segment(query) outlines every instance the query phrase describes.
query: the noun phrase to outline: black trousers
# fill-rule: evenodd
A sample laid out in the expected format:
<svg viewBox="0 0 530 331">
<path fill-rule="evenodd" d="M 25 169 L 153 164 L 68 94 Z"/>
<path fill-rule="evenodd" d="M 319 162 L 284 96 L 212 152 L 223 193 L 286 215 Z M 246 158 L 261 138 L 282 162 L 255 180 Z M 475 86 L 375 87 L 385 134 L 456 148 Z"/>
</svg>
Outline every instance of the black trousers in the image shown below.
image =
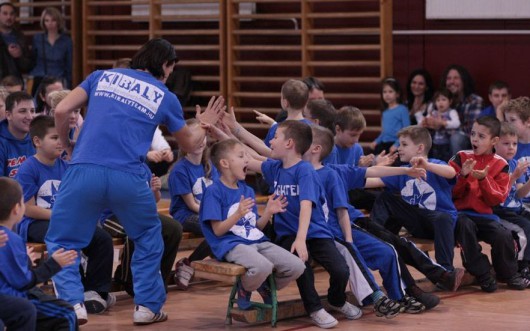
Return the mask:
<svg viewBox="0 0 530 331">
<path fill-rule="evenodd" d="M 0 310 L 0 330 L 4 330 L 5 327 L 7 331 L 34 331 L 36 327 L 37 312 L 35 307 L 28 299 L 1 294 L 0 295 L 0 306 L 2 307 Z"/>
<path fill-rule="evenodd" d="M 491 250 L 492 264 L 499 280 L 506 280 L 512 277 L 518 270 L 515 243 L 512 234 L 498 222 L 490 218 L 466 215 L 468 214 L 459 213 L 455 234 L 456 241 L 460 245 L 463 265 L 470 273 L 478 278 L 482 278 L 490 273 L 490 264 L 487 256 L 482 251 L 479 241 L 483 241 L 491 245 Z"/>
<path fill-rule="evenodd" d="M 530 239 L 530 214 L 527 210 L 522 210 L 520 214 L 513 211 L 508 210 L 504 208 L 497 207 L 493 209 L 494 213 L 502 219 L 511 223 L 517 225 L 522 228 L 528 240 Z M 524 252 L 524 260 L 528 262 L 530 259 L 530 246 L 527 242 L 526 248 Z"/>
<path fill-rule="evenodd" d="M 346 301 L 346 296 L 345 291 L 348 283 L 349 273 L 348 267 L 344 259 L 337 249 L 333 239 L 323 239 L 317 238 L 306 240 L 307 249 L 309 256 L 304 273 L 297 279 L 297 283 L 302 301 L 306 310 L 309 314 L 322 309 L 322 305 L 318 293 L 315 288 L 314 275 L 309 259 L 313 259 L 323 266 L 330 276 L 330 286 L 328 290 L 328 301 L 332 306 L 342 307 Z M 276 243 L 290 252 L 292 244 L 295 240 L 295 236 L 285 236 L 278 239 Z"/>
</svg>

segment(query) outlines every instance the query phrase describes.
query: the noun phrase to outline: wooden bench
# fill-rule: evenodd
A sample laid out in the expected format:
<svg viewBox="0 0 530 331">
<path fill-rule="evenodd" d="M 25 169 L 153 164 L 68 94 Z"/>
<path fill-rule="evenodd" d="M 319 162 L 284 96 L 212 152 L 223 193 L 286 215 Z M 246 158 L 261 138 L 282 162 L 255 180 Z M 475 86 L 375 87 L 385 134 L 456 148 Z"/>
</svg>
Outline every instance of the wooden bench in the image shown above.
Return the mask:
<svg viewBox="0 0 530 331">
<path fill-rule="evenodd" d="M 178 251 L 193 250 L 199 246 L 205 239 L 201 236 L 198 236 L 190 232 L 183 232 L 182 235 L 181 241 L 178 248 Z"/>
<path fill-rule="evenodd" d="M 233 285 L 230 293 L 225 322 L 228 325 L 232 324 L 232 316 L 237 320 L 252 323 L 261 323 L 270 321 L 271 326 L 276 327 L 277 320 L 278 306 L 275 283 L 273 275 L 268 276 L 271 293 L 272 304 L 267 304 L 256 302 L 251 302 L 253 309 L 244 311 L 233 307 L 236 302 L 237 285 L 240 279 L 241 275 L 245 274 L 246 270 L 243 266 L 237 264 L 222 262 L 212 259 L 192 261 L 192 266 L 195 271 L 195 277 L 229 283 Z"/>
</svg>

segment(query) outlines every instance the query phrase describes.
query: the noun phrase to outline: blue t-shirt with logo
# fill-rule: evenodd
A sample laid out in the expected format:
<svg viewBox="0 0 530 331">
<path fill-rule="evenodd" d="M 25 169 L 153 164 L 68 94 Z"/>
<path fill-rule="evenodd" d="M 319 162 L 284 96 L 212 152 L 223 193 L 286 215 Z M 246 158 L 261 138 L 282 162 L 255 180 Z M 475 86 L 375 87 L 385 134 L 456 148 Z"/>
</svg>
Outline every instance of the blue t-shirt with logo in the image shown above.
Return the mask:
<svg viewBox="0 0 530 331">
<path fill-rule="evenodd" d="M 89 100 L 87 115 L 74 149 L 71 164 L 79 164 L 86 163 L 100 165 L 119 170 L 139 174 L 145 173 L 142 164 L 146 158 L 156 127 L 160 124 L 166 125 L 171 133 L 181 130 L 185 124 L 181 106 L 175 94 L 169 91 L 161 81 L 157 80 L 149 73 L 130 69 L 113 69 L 93 72 L 80 86 L 87 93 Z"/>
<path fill-rule="evenodd" d="M 300 210 L 300 201 L 304 200 L 308 200 L 312 202 L 312 210 L 307 239 L 318 238 L 333 238 L 333 234 L 329 228 L 323 208 L 325 201 L 325 195 L 319 177 L 311 164 L 303 160 L 288 168 L 283 168 L 280 160 L 268 160 L 263 162 L 261 168 L 263 176 L 266 182 L 277 196 L 282 195 L 286 197 L 288 204 L 285 212 L 281 213 L 275 215 L 274 229 L 279 238 L 286 236 L 294 236 L 298 233 Z"/>
<path fill-rule="evenodd" d="M 237 221 L 237 222 L 228 232 L 221 236 L 217 236 L 213 231 L 211 223 L 214 221 L 224 221 L 238 210 L 240 200 L 242 195 L 246 198 L 255 198 L 254 191 L 246 185 L 244 181 L 239 181 L 237 190 L 226 186 L 217 178 L 210 187 L 208 187 L 204 193 L 199 213 L 201 226 L 204 236 L 216 258 L 221 261 L 227 253 L 236 246 L 240 244 L 248 245 L 263 242 L 269 240 L 256 225 L 258 219 L 257 208 L 255 205 L 250 213 L 249 212 Z"/>
<path fill-rule="evenodd" d="M 456 225 L 457 211 L 452 201 L 452 188 L 456 182 L 456 178 L 450 179 L 446 178 L 427 171 L 427 180 L 412 177 L 405 175 L 385 177 L 381 178 L 387 190 L 401 194 L 403 200 L 412 205 L 424 209 L 435 211 L 444 212 L 450 214 L 453 220 Z M 436 159 L 429 159 L 428 161 L 435 164 L 448 165 L 444 162 Z M 403 167 L 410 167 L 409 164 Z"/>
<path fill-rule="evenodd" d="M 15 178 L 20 184 L 23 190 L 24 196 L 24 203 L 33 198 L 35 199 L 35 205 L 45 209 L 52 209 L 54 205 L 57 193 L 63 176 L 68 166 L 66 162 L 60 158 L 56 159 L 54 165 L 51 166 L 41 163 L 34 155 L 26 160 L 21 166 Z M 27 240 L 27 233 L 29 225 L 36 220 L 32 218 L 24 216 L 22 220 L 17 226 L 17 233 L 25 240 Z"/>
<path fill-rule="evenodd" d="M 205 189 L 212 184 L 214 180 L 218 178 L 218 173 L 216 168 L 210 163 L 211 167 L 211 173 L 209 178 L 205 178 L 204 166 L 202 164 L 196 165 L 192 163 L 186 158 L 183 158 L 178 161 L 170 172 L 168 182 L 171 199 L 170 212 L 173 218 L 183 223 L 185 219 L 195 213 L 191 210 L 190 210 L 182 198 L 182 196 L 191 193 L 198 204 L 200 205 Z"/>
</svg>

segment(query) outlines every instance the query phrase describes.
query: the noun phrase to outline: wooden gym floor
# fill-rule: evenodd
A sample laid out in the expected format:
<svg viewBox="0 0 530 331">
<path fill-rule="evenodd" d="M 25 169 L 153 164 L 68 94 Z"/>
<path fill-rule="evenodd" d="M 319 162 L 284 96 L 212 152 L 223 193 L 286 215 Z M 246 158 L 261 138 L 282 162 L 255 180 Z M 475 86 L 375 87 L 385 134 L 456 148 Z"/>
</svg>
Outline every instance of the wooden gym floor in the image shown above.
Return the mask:
<svg viewBox="0 0 530 331">
<path fill-rule="evenodd" d="M 430 311 L 418 315 L 402 314 L 391 320 L 374 316 L 370 306 L 363 309 L 364 316 L 360 320 L 348 321 L 338 315 L 334 314 L 340 321 L 335 330 L 349 330 L 354 329 L 366 331 L 402 330 L 415 331 L 444 331 L 448 330 L 483 331 L 508 329 L 512 331 L 521 330 L 530 330 L 530 289 L 523 291 L 508 290 L 504 284 L 500 284 L 497 292 L 490 294 L 482 292 L 478 286 L 467 286 L 456 292 L 436 292 L 442 299 L 441 304 Z M 136 329 L 145 331 L 166 330 L 239 330 L 243 329 L 256 330 L 271 330 L 270 324 L 252 326 L 235 321 L 231 326 L 224 326 L 224 319 L 230 286 L 216 282 L 203 282 L 193 284 L 187 292 L 170 288 L 164 310 L 170 315 L 167 322 L 144 326 L 132 326 L 133 300 L 123 292 L 118 292 L 118 303 L 107 313 L 100 315 L 89 315 L 89 323 L 81 327 L 82 330 L 107 331 Z M 279 321 L 276 330 L 318 330 L 307 317 Z M 299 299 L 296 283 L 279 292 L 279 300 Z M 328 274 L 323 271 L 316 274 L 317 289 L 323 296 L 327 291 Z M 432 290 L 432 284 L 425 280 L 418 285 L 427 290 Z M 457 251 L 455 251 L 455 266 L 461 266 L 461 262 Z M 412 269 L 415 279 L 423 279 L 422 275 Z M 190 252 L 179 252 L 178 258 L 189 255 Z M 380 276 L 376 273 L 376 278 L 381 285 Z"/>
</svg>

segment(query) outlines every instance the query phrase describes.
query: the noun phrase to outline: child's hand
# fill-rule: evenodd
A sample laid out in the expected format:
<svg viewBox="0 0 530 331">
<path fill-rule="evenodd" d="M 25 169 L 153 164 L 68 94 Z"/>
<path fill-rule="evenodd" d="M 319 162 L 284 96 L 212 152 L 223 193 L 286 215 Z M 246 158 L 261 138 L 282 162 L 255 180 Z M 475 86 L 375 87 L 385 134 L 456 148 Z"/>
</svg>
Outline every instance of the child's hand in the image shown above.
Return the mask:
<svg viewBox="0 0 530 331">
<path fill-rule="evenodd" d="M 0 230 L 0 247 L 6 246 L 5 245 L 5 244 L 8 240 L 9 239 L 7 234 L 6 234 L 4 230 Z"/>
<path fill-rule="evenodd" d="M 226 127 L 222 121 L 220 121 L 215 125 L 203 125 L 203 127 L 207 132 L 207 133 L 213 140 L 220 141 L 226 140 L 231 138 L 224 130 Z"/>
<path fill-rule="evenodd" d="M 375 165 L 378 166 L 389 166 L 393 164 L 398 156 L 396 152 L 388 154 L 385 153 L 387 152 L 383 150 L 375 159 Z"/>
<path fill-rule="evenodd" d="M 473 170 L 475 165 L 476 165 L 476 161 L 471 159 L 467 159 L 463 164 L 460 171 L 460 175 L 466 177 Z"/>
<path fill-rule="evenodd" d="M 308 259 L 308 254 L 306 244 L 307 243 L 303 240 L 296 239 L 293 243 L 291 247 L 291 253 L 295 253 L 296 252 L 299 258 L 305 263 Z"/>
<path fill-rule="evenodd" d="M 360 157 L 358 164 L 359 167 L 368 167 L 372 165 L 374 161 L 375 157 L 374 154 L 370 154 L 368 155 L 364 155 Z"/>
<path fill-rule="evenodd" d="M 271 195 L 268 200 L 266 207 L 266 210 L 273 214 L 284 212 L 285 212 L 286 209 L 285 209 L 288 204 L 287 199 L 284 195 L 279 196 Z"/>
<path fill-rule="evenodd" d="M 65 251 L 64 248 L 59 248 L 58 250 L 53 253 L 52 257 L 61 267 L 65 267 L 74 264 L 77 257 L 77 252 L 73 250 L 71 250 Z"/>
<path fill-rule="evenodd" d="M 411 167 L 406 170 L 406 174 L 411 177 L 416 178 L 421 178 L 425 180 L 427 179 L 426 174 L 426 169 L 418 167 Z"/>
<path fill-rule="evenodd" d="M 162 161 L 163 161 L 163 155 L 161 151 L 156 151 L 152 150 L 154 151 L 149 151 L 147 154 L 147 160 L 152 161 L 150 162 L 158 163 Z"/>
<path fill-rule="evenodd" d="M 489 165 L 482 170 L 472 170 L 471 173 L 472 176 L 477 179 L 480 180 L 484 179 L 488 174 L 489 169 Z"/>
<path fill-rule="evenodd" d="M 151 189 L 153 191 L 160 191 L 162 187 L 161 179 L 160 178 L 153 174 L 152 175 L 150 183 Z"/>
<path fill-rule="evenodd" d="M 512 177 L 516 179 L 518 179 L 524 174 L 525 174 L 528 169 L 528 168 L 530 165 L 530 161 L 520 161 L 522 162 L 518 162 L 518 163 L 512 174 Z"/>
<path fill-rule="evenodd" d="M 226 109 L 224 97 L 220 96 L 216 97 L 213 95 L 203 113 L 199 105 L 196 105 L 196 117 L 200 122 L 208 124 L 215 124 L 219 119 L 223 113 Z"/>
<path fill-rule="evenodd" d="M 414 167 L 426 169 L 428 164 L 428 160 L 423 157 L 414 157 L 410 160 L 410 164 Z"/>
<path fill-rule="evenodd" d="M 375 141 L 374 141 L 370 143 L 369 146 L 371 150 L 375 150 L 376 146 L 377 146 L 377 142 Z"/>
<path fill-rule="evenodd" d="M 270 125 L 274 124 L 274 119 L 265 114 L 262 113 L 256 110 L 253 110 L 253 112 L 257 115 L 256 118 L 260 123 L 262 123 Z"/>
<path fill-rule="evenodd" d="M 250 198 L 246 198 L 242 195 L 240 199 L 239 206 L 237 212 L 239 216 L 239 218 L 244 217 L 247 213 L 251 212 L 252 208 L 254 207 L 255 203 L 254 199 Z"/>
<path fill-rule="evenodd" d="M 30 246 L 26 246 L 26 248 L 27 254 L 30 260 L 33 267 L 37 266 L 36 265 L 36 261 L 39 257 L 38 253 L 36 253 L 34 252 L 34 248 Z"/>
<path fill-rule="evenodd" d="M 398 147 L 396 145 L 392 145 L 389 150 L 389 154 L 393 154 L 393 153 L 397 152 Z"/>
<path fill-rule="evenodd" d="M 161 150 L 162 159 L 167 162 L 170 163 L 174 160 L 174 155 L 171 149 L 169 148 L 167 149 Z"/>
<path fill-rule="evenodd" d="M 230 108 L 229 112 L 224 114 L 222 118 L 223 124 L 225 124 L 229 129 L 232 133 L 235 129 L 236 130 L 238 124 L 235 116 L 235 112 L 233 107 L 230 107 Z"/>
</svg>

